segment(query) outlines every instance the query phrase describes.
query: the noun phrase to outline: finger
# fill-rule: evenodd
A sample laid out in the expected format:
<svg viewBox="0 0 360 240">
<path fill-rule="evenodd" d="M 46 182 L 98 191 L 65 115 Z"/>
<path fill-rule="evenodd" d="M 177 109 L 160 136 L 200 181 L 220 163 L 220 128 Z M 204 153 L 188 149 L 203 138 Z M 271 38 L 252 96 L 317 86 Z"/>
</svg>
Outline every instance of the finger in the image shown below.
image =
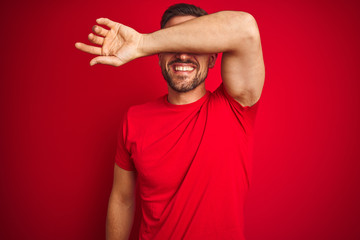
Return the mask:
<svg viewBox="0 0 360 240">
<path fill-rule="evenodd" d="M 96 64 L 102 64 L 114 66 L 118 67 L 119 66 L 123 64 L 119 58 L 112 56 L 99 56 L 94 58 L 90 61 L 90 65 L 92 66 Z"/>
<path fill-rule="evenodd" d="M 91 33 L 88 36 L 89 41 L 94 44 L 103 45 L 104 41 L 104 38 L 102 37 L 97 36 Z"/>
<path fill-rule="evenodd" d="M 76 48 L 84 52 L 96 55 L 101 55 L 101 49 L 100 47 L 96 47 L 84 44 L 84 43 L 77 42 L 75 45 Z"/>
<path fill-rule="evenodd" d="M 100 18 L 95 21 L 99 24 L 108 26 L 109 28 L 113 28 L 115 27 L 117 23 L 107 18 Z"/>
<path fill-rule="evenodd" d="M 105 37 L 107 34 L 108 32 L 109 31 L 99 26 L 95 25 L 94 25 L 92 29 L 94 33 L 95 33 L 101 36 Z"/>
</svg>

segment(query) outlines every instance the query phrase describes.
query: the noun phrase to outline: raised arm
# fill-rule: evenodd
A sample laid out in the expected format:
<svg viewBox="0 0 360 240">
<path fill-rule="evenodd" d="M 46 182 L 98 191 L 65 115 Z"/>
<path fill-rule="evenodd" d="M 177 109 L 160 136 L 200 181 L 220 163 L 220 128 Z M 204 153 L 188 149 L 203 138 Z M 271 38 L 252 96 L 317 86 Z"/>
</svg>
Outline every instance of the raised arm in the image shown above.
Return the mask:
<svg viewBox="0 0 360 240">
<path fill-rule="evenodd" d="M 259 31 L 255 19 L 249 14 L 244 12 L 228 11 L 224 11 L 196 18 L 174 26 L 149 34 L 143 36 L 142 49 L 143 55 L 149 55 L 160 52 L 176 52 L 199 53 L 223 53 L 221 68 L 222 79 L 227 92 L 244 106 L 250 106 L 257 102 L 260 97 L 264 81 L 265 73 Z"/>
<path fill-rule="evenodd" d="M 97 63 L 108 64 L 115 66 L 121 65 L 136 58 L 164 52 L 207 53 L 223 53 L 221 68 L 221 72 L 222 78 L 225 88 L 230 95 L 244 106 L 250 106 L 257 102 L 260 96 L 263 86 L 265 73 L 259 31 L 255 19 L 249 14 L 244 12 L 228 11 L 224 11 L 196 18 L 177 25 L 148 34 L 139 34 L 134 30 L 118 23 L 113 22 L 107 19 L 98 19 L 97 23 L 107 25 L 111 30 L 107 30 L 99 26 L 94 27 L 94 32 L 100 36 L 89 35 L 89 38 L 91 42 L 101 45 L 102 48 L 91 47 L 81 43 L 77 43 L 76 47 L 83 51 L 103 56 L 94 58 L 91 62 L 92 65 Z"/>
<path fill-rule="evenodd" d="M 135 179 L 134 172 L 125 170 L 119 167 L 115 163 L 114 172 L 114 180 L 112 190 L 109 201 L 107 217 L 106 228 L 106 240 L 113 240 L 128 239 L 132 228 L 134 216 L 135 202 Z"/>
</svg>

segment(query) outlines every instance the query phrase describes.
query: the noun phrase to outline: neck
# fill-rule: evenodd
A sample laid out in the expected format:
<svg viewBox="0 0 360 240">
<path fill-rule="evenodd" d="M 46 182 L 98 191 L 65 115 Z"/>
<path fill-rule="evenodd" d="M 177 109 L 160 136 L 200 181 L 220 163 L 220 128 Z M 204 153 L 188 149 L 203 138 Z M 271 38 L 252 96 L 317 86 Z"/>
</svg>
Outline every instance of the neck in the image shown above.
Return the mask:
<svg viewBox="0 0 360 240">
<path fill-rule="evenodd" d="M 176 105 L 180 105 L 189 104 L 195 102 L 201 98 L 206 94 L 205 84 L 203 83 L 199 85 L 199 86 L 192 90 L 187 92 L 178 92 L 174 90 L 170 87 L 168 85 L 168 99 L 169 103 Z"/>
</svg>

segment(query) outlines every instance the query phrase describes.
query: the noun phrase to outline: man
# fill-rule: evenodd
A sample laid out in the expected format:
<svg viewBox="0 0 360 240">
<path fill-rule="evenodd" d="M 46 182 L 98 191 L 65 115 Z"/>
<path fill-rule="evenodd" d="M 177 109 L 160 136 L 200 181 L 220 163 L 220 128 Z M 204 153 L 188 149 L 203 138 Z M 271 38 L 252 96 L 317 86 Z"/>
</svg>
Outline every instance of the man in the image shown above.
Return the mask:
<svg viewBox="0 0 360 240">
<path fill-rule="evenodd" d="M 192 5 L 178 4 L 170 7 L 164 14 L 161 23 L 161 30 L 148 34 L 141 34 L 128 27 L 104 18 L 97 19 L 97 23 L 107 26 L 109 30 L 99 26 L 94 26 L 93 31 L 98 35 L 90 34 L 89 41 L 101 47 L 96 47 L 76 42 L 77 49 L 99 56 L 91 60 L 90 65 L 101 64 L 119 66 L 140 57 L 158 54 L 160 67 L 168 86 L 168 94 L 150 103 L 131 107 L 125 115 L 119 136 L 113 187 L 109 202 L 107 221 L 107 239 L 128 239 L 133 224 L 135 195 L 135 183 L 139 183 L 139 193 L 141 201 L 141 224 L 138 234 L 140 239 L 243 239 L 243 205 L 248 186 L 250 153 L 249 149 L 258 98 L 260 98 L 264 80 L 264 67 L 259 32 L 256 22 L 250 14 L 244 12 L 226 11 L 207 15 L 205 11 Z M 212 93 L 206 90 L 204 81 L 210 68 L 214 65 L 219 52 L 223 53 L 221 68 L 222 83 L 217 90 Z"/>
</svg>

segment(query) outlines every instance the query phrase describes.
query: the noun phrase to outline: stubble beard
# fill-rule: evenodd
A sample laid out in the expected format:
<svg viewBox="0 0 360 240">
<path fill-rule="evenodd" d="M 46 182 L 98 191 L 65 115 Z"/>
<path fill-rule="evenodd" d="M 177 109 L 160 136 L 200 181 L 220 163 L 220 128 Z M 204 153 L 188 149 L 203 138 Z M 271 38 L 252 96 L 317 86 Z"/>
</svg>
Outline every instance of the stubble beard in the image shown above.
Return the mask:
<svg viewBox="0 0 360 240">
<path fill-rule="evenodd" d="M 197 68 L 196 70 L 197 72 L 191 81 L 186 81 L 188 77 L 186 76 L 178 76 L 177 78 L 179 82 L 180 83 L 176 83 L 169 74 L 171 70 L 169 65 L 166 67 L 162 67 L 162 73 L 164 78 L 170 87 L 175 91 L 183 93 L 188 92 L 194 89 L 200 85 L 204 82 L 206 78 L 208 73 L 208 69 L 202 74 Z"/>
</svg>

